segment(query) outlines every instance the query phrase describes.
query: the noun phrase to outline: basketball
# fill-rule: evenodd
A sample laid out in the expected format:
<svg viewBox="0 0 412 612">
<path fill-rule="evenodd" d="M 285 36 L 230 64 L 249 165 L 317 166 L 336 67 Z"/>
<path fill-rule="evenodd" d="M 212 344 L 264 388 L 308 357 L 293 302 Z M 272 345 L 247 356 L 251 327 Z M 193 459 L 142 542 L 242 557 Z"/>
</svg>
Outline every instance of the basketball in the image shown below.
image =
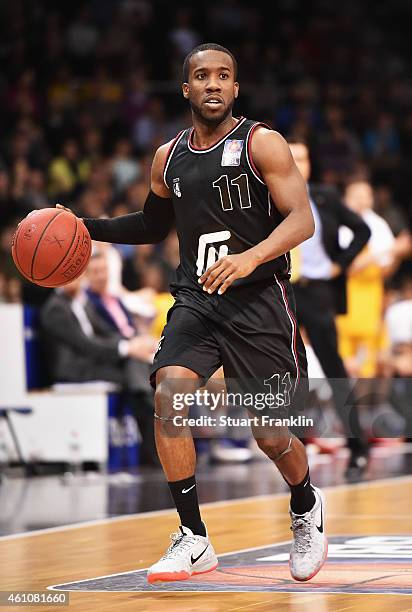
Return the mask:
<svg viewBox="0 0 412 612">
<path fill-rule="evenodd" d="M 12 242 L 12 255 L 15 265 L 24 277 L 35 284 L 45 287 L 58 287 L 67 284 L 82 274 L 89 260 L 91 252 L 91 239 L 87 229 L 81 220 L 69 212 L 55 208 L 47 208 L 31 212 L 18 226 Z"/>
</svg>

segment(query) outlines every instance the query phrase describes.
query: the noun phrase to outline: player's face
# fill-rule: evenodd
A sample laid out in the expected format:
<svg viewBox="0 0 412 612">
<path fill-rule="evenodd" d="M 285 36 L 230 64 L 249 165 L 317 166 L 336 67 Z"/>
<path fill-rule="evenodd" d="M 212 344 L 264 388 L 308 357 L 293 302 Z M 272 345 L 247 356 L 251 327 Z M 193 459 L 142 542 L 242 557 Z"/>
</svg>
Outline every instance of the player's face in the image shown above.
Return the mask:
<svg viewBox="0 0 412 612">
<path fill-rule="evenodd" d="M 294 160 L 296 165 L 301 173 L 306 183 L 309 180 L 311 169 L 308 149 L 305 144 L 301 143 L 291 143 L 289 146 Z"/>
<path fill-rule="evenodd" d="M 231 112 L 234 102 L 238 95 L 239 85 L 235 80 L 234 69 L 231 57 L 224 52 L 211 50 L 196 53 L 190 60 L 189 73 L 189 82 L 183 84 L 183 95 L 189 102 L 193 112 L 202 122 L 212 126 L 220 124 Z"/>
</svg>

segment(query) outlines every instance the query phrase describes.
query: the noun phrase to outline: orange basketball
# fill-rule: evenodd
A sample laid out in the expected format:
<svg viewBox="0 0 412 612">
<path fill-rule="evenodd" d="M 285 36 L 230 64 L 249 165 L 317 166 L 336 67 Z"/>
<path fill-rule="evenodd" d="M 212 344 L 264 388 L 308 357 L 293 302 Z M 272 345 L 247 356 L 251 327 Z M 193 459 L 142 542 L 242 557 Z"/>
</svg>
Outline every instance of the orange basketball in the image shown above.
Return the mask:
<svg viewBox="0 0 412 612">
<path fill-rule="evenodd" d="M 35 284 L 46 287 L 57 287 L 67 284 L 82 274 L 89 260 L 91 252 L 91 240 L 89 232 L 81 220 L 74 215 L 61 209 L 53 208 L 47 208 L 31 212 L 19 225 L 14 236 L 12 244 L 12 255 L 16 266 L 22 275 Z"/>
</svg>

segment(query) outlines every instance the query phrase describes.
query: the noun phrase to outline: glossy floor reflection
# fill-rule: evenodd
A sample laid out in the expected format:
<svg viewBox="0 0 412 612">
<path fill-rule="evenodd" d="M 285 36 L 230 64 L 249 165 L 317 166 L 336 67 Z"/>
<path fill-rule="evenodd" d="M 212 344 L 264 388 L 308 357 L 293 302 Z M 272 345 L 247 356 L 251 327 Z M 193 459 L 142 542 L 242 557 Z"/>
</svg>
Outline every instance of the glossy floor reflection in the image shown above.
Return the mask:
<svg viewBox="0 0 412 612">
<path fill-rule="evenodd" d="M 131 473 L 78 475 L 70 480 L 55 476 L 24 478 L 9 476 L 0 486 L 0 536 L 124 515 L 172 508 L 172 501 L 161 470 L 149 468 L 143 468 Z M 271 462 L 265 458 L 246 464 L 200 465 L 197 472 L 199 498 L 201 503 L 286 492 L 287 486 Z M 371 480 L 399 476 L 412 473 L 412 445 L 373 447 L 368 468 L 362 480 Z M 310 457 L 312 482 L 320 486 L 333 486 L 345 483 L 344 472 L 347 459 L 346 449 L 334 455 L 316 455 Z"/>
</svg>

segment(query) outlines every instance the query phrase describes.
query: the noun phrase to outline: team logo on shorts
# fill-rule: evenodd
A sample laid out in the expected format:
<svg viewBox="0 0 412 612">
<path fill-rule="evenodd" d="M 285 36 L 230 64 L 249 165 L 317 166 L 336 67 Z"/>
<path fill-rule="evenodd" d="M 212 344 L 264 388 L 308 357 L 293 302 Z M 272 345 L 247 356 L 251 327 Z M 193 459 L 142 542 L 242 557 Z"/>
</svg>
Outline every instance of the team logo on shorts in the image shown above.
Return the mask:
<svg viewBox="0 0 412 612">
<path fill-rule="evenodd" d="M 164 336 L 160 336 L 162 337 L 160 338 L 157 346 L 156 353 L 154 354 L 156 354 L 160 351 L 162 344 L 163 339 L 164 341 Z"/>
<path fill-rule="evenodd" d="M 221 166 L 240 166 L 240 161 L 241 153 L 243 148 L 244 140 L 226 140 L 222 156 Z"/>
<path fill-rule="evenodd" d="M 182 195 L 180 188 L 180 178 L 174 178 L 173 181 L 173 191 L 176 196 L 180 198 Z"/>
</svg>

